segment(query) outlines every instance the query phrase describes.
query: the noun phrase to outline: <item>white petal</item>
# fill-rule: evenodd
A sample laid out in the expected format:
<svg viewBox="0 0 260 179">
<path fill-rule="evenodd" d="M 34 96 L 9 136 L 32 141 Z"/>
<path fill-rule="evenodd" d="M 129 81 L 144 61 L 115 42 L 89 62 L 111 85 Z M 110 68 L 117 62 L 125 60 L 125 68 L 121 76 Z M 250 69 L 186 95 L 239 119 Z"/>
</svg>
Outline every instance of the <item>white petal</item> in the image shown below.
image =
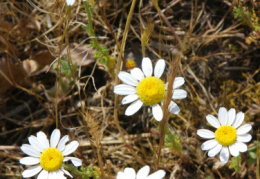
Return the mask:
<svg viewBox="0 0 260 179">
<path fill-rule="evenodd" d="M 158 78 L 160 78 L 162 75 L 165 69 L 165 65 L 166 65 L 164 60 L 163 59 L 159 59 L 156 64 L 155 67 L 154 72 L 154 76 Z"/>
<path fill-rule="evenodd" d="M 63 178 L 66 179 L 66 176 L 65 178 L 63 170 L 60 169 L 56 171 L 57 177 L 63 179 Z M 56 177 L 55 179 L 57 179 Z"/>
<path fill-rule="evenodd" d="M 144 77 L 144 75 L 140 68 L 135 68 L 130 71 L 131 75 L 137 79 L 137 80 L 141 81 Z"/>
<path fill-rule="evenodd" d="M 53 179 L 58 178 L 56 172 L 54 171 L 55 172 L 51 171 L 48 173 L 48 179 Z"/>
<path fill-rule="evenodd" d="M 48 179 L 66 179 L 66 176 L 65 178 L 63 170 L 59 170 L 61 169 L 55 171 L 49 172 L 49 174 Z"/>
<path fill-rule="evenodd" d="M 37 179 L 48 179 L 49 172 L 45 170 L 42 170 L 38 176 Z"/>
<path fill-rule="evenodd" d="M 140 97 L 136 94 L 131 94 L 127 96 L 126 96 L 123 98 L 121 103 L 124 105 L 125 104 L 131 103 L 132 102 L 138 99 Z"/>
<path fill-rule="evenodd" d="M 33 136 L 31 136 L 28 138 L 29 142 L 34 149 L 40 152 L 43 152 L 45 149 L 42 145 L 40 141 L 39 141 L 37 137 Z"/>
<path fill-rule="evenodd" d="M 26 154 L 33 157 L 40 157 L 41 153 L 40 152 L 35 150 L 32 146 L 27 144 L 23 144 L 21 147 L 21 150 Z"/>
<path fill-rule="evenodd" d="M 120 72 L 119 72 L 118 76 L 120 80 L 129 85 L 136 86 L 138 85 L 138 83 L 137 79 L 130 74 L 126 72 L 122 71 Z"/>
<path fill-rule="evenodd" d="M 220 153 L 220 161 L 223 163 L 227 163 L 229 158 L 229 152 L 227 147 L 223 147 Z"/>
<path fill-rule="evenodd" d="M 117 173 L 117 175 L 116 179 L 125 179 L 126 178 L 124 173 L 120 171 Z"/>
<path fill-rule="evenodd" d="M 135 87 L 123 84 L 121 84 L 114 87 L 114 93 L 118 94 L 119 95 L 125 95 L 134 94 L 136 93 L 136 89 Z"/>
<path fill-rule="evenodd" d="M 232 156 L 233 156 L 237 157 L 239 154 L 239 150 L 235 142 L 234 144 L 233 144 L 229 146 L 229 150 Z"/>
<path fill-rule="evenodd" d="M 79 144 L 79 142 L 77 141 L 74 141 L 70 142 L 65 148 L 63 152 L 62 150 L 62 154 L 65 156 L 66 156 L 72 153 L 78 148 Z"/>
<path fill-rule="evenodd" d="M 61 136 L 60 131 L 59 129 L 55 129 L 52 133 L 50 139 L 50 146 L 54 148 L 56 148 L 57 145 L 60 139 L 60 134 Z"/>
<path fill-rule="evenodd" d="M 152 75 L 153 71 L 152 63 L 150 59 L 148 57 L 144 57 L 146 58 L 143 58 L 142 63 L 142 68 L 143 72 L 146 77 L 150 77 Z"/>
<path fill-rule="evenodd" d="M 168 107 L 170 113 L 177 115 L 180 111 L 180 109 L 178 105 L 172 101 L 171 101 Z"/>
<path fill-rule="evenodd" d="M 136 173 L 134 169 L 132 168 L 125 168 L 124 171 L 124 175 L 127 179 L 131 179 L 131 178 L 135 179 L 136 177 Z"/>
<path fill-rule="evenodd" d="M 141 100 L 138 100 L 134 102 L 128 107 L 127 108 L 125 112 L 126 117 L 127 116 L 130 116 L 134 114 L 142 107 L 143 103 Z"/>
<path fill-rule="evenodd" d="M 249 134 L 245 134 L 241 135 L 237 135 L 237 141 L 244 142 L 249 142 L 252 138 L 253 137 Z"/>
<path fill-rule="evenodd" d="M 154 173 L 148 176 L 146 179 L 163 179 L 166 174 L 166 172 L 162 170 L 159 170 Z"/>
<path fill-rule="evenodd" d="M 59 142 L 57 149 L 62 152 L 65 148 L 65 143 L 69 141 L 69 137 L 70 136 L 67 135 L 63 136 Z"/>
<path fill-rule="evenodd" d="M 37 136 L 38 141 L 42 144 L 43 148 L 45 149 L 49 148 L 50 144 L 49 146 L 49 139 L 48 141 L 46 134 L 45 136 L 45 132 L 44 134 L 41 130 L 40 132 L 38 132 L 36 136 Z"/>
<path fill-rule="evenodd" d="M 236 116 L 236 112 L 234 108 L 231 108 L 228 112 L 228 120 L 227 125 L 232 125 L 234 121 Z"/>
<path fill-rule="evenodd" d="M 75 2 L 75 0 L 66 0 L 66 2 L 68 6 L 72 6 Z"/>
<path fill-rule="evenodd" d="M 24 171 L 23 171 L 22 175 L 24 178 L 28 178 L 33 176 L 39 173 L 42 169 L 43 168 L 39 165 L 37 166 L 33 166 L 29 168 Z"/>
<path fill-rule="evenodd" d="M 77 167 L 82 165 L 82 161 L 79 159 L 75 157 L 65 157 L 63 161 L 65 162 L 69 160 L 72 160 L 70 161 L 74 164 L 73 165 Z"/>
<path fill-rule="evenodd" d="M 236 145 L 239 150 L 239 152 L 245 152 L 249 149 L 247 149 L 247 145 L 241 142 L 237 141 L 236 144 Z"/>
<path fill-rule="evenodd" d="M 217 121 L 217 117 L 216 119 L 213 115 L 207 115 L 206 118 L 209 124 L 210 123 L 213 127 L 218 128 L 220 127 L 220 124 L 218 120 Z"/>
<path fill-rule="evenodd" d="M 143 179 L 147 177 L 150 171 L 150 167 L 147 165 L 143 167 L 137 172 L 136 179 Z"/>
<path fill-rule="evenodd" d="M 215 147 L 218 143 L 215 139 L 211 139 L 213 140 L 209 140 L 203 143 L 202 143 L 201 147 L 203 151 L 204 150 L 205 152 L 205 150 L 209 150 Z"/>
<path fill-rule="evenodd" d="M 30 157 L 23 157 L 25 158 L 21 158 L 19 161 L 21 164 L 26 165 L 34 165 L 40 163 L 40 158 Z"/>
<path fill-rule="evenodd" d="M 246 124 L 242 126 L 237 129 L 237 135 L 241 135 L 245 134 L 251 130 L 252 128 L 253 127 L 249 124 Z"/>
<path fill-rule="evenodd" d="M 208 155 L 209 157 L 213 157 L 217 155 L 220 151 L 222 149 L 222 145 L 221 144 L 217 144 L 215 147 L 209 150 Z"/>
<path fill-rule="evenodd" d="M 65 174 L 66 175 L 67 175 L 72 178 L 74 177 L 66 170 L 62 167 L 61 169 Z"/>
<path fill-rule="evenodd" d="M 185 79 L 182 77 L 176 77 L 174 80 L 173 89 L 175 89 L 181 86 L 185 83 Z"/>
<path fill-rule="evenodd" d="M 185 90 L 179 89 L 175 89 L 173 92 L 172 100 L 173 99 L 183 99 L 187 97 L 187 92 Z"/>
<path fill-rule="evenodd" d="M 152 107 L 152 112 L 154 117 L 156 121 L 161 121 L 163 117 L 163 112 L 161 106 L 158 104 L 154 105 Z"/>
<path fill-rule="evenodd" d="M 243 112 L 239 112 L 236 116 L 236 118 L 232 126 L 235 128 L 237 128 L 241 125 L 244 120 L 244 113 Z"/>
<path fill-rule="evenodd" d="M 226 108 L 222 107 L 219 109 L 218 116 L 219 120 L 221 125 L 226 125 L 228 120 L 228 114 Z"/>
<path fill-rule="evenodd" d="M 212 132 L 212 131 L 205 129 L 201 129 L 197 130 L 197 135 L 198 135 L 203 138 L 208 139 L 209 139 L 215 138 L 215 133 Z"/>
</svg>

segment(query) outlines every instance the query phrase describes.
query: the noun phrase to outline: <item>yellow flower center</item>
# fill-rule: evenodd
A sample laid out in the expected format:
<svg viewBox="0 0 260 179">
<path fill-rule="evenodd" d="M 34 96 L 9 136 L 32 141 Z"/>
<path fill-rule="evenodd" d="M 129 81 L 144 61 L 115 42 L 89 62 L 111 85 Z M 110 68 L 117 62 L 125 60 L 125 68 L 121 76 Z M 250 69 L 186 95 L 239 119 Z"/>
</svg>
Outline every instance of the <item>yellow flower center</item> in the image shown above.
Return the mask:
<svg viewBox="0 0 260 179">
<path fill-rule="evenodd" d="M 128 61 L 127 59 L 126 66 L 129 70 L 130 69 L 134 68 L 136 65 L 135 61 L 131 59 L 129 59 Z"/>
<path fill-rule="evenodd" d="M 50 147 L 50 148 L 45 149 L 42 153 L 40 157 L 40 164 L 43 169 L 47 171 L 54 171 L 58 170 L 61 166 L 63 161 L 63 156 L 61 152 L 58 149 Z"/>
<path fill-rule="evenodd" d="M 224 126 L 220 126 L 215 132 L 215 139 L 223 146 L 228 146 L 232 144 L 236 141 L 237 133 L 236 129 L 234 127 L 227 125 L 222 125 Z"/>
<path fill-rule="evenodd" d="M 164 97 L 165 93 L 165 86 L 164 82 L 160 79 L 156 77 L 152 76 L 153 77 L 147 77 L 140 81 L 136 88 L 137 94 L 142 102 L 146 105 L 153 105 L 158 103 L 162 101 Z"/>
</svg>

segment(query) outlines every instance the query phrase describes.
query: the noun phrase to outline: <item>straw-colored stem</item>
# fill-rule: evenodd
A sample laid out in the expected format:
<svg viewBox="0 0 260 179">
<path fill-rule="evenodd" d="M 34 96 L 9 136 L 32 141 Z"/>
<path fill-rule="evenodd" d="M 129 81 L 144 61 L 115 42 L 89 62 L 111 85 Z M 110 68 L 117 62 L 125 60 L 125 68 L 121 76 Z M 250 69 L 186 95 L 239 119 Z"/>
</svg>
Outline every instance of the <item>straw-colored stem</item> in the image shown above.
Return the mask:
<svg viewBox="0 0 260 179">
<path fill-rule="evenodd" d="M 180 54 L 179 56 L 177 56 L 176 60 L 173 60 L 171 66 L 171 70 L 169 74 L 169 79 L 168 84 L 166 97 L 164 98 L 163 113 L 163 118 L 161 122 L 160 123 L 160 139 L 158 151 L 158 156 L 156 168 L 158 167 L 160 160 L 162 146 L 163 146 L 166 129 L 167 124 L 168 120 L 168 107 L 171 101 L 172 97 L 173 85 L 176 74 L 177 68 L 178 67 L 181 60 Z"/>
<path fill-rule="evenodd" d="M 159 18 L 160 16 L 162 19 L 167 25 L 170 28 L 171 32 L 175 37 L 179 45 L 180 49 L 180 51 L 178 55 L 174 61 L 173 59 L 170 68 L 171 69 L 169 74 L 168 77 L 169 81 L 168 82 L 167 93 L 165 99 L 164 97 L 163 110 L 163 118 L 161 122 L 160 123 L 160 141 L 159 143 L 157 161 L 156 167 L 157 169 L 160 162 L 161 151 L 164 143 L 164 139 L 166 131 L 166 128 L 168 120 L 168 107 L 172 98 L 173 90 L 173 85 L 177 70 L 177 68 L 179 65 L 181 61 L 181 53 L 185 51 L 184 44 L 179 37 L 175 32 L 175 30 L 171 25 L 170 23 L 160 9 L 158 5 L 158 1 L 156 0 L 157 1 L 153 1 L 156 8 L 159 14 Z"/>
</svg>

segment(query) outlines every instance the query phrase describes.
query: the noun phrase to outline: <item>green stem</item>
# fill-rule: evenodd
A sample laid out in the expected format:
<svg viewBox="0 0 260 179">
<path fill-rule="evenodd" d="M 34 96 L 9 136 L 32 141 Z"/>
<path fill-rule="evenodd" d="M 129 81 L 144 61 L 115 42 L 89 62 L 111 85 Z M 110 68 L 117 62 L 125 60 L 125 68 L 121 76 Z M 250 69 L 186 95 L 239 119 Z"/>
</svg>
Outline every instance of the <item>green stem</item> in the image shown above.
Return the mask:
<svg viewBox="0 0 260 179">
<path fill-rule="evenodd" d="M 91 39 L 96 47 L 100 50 L 101 48 L 99 45 L 96 37 L 95 34 L 93 27 L 92 15 L 92 11 L 91 7 L 92 9 L 91 5 L 88 4 L 87 1 L 83 1 L 84 6 L 87 13 L 88 19 L 88 31 L 89 35 L 91 38 Z"/>
</svg>

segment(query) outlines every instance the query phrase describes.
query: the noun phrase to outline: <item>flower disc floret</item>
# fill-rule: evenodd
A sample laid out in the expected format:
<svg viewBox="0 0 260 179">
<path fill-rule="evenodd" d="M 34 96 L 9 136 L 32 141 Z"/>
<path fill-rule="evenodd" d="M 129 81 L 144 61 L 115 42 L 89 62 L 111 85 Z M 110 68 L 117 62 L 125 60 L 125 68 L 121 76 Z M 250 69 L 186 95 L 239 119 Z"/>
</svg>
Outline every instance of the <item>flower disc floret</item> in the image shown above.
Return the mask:
<svg viewBox="0 0 260 179">
<path fill-rule="evenodd" d="M 131 59 L 129 59 L 128 61 L 127 59 L 126 66 L 129 70 L 130 69 L 134 68 L 136 65 L 135 61 Z"/>
<path fill-rule="evenodd" d="M 142 102 L 146 105 L 153 105 L 158 103 L 162 101 L 164 97 L 165 93 L 165 85 L 163 81 L 157 77 L 151 76 L 152 77 L 147 77 L 140 81 L 136 88 L 137 94 Z"/>
<path fill-rule="evenodd" d="M 199 136 L 205 139 L 210 139 L 206 141 L 201 145 L 202 150 L 208 151 L 208 157 L 213 157 L 220 153 L 220 161 L 223 163 L 227 163 L 230 155 L 235 157 L 239 156 L 239 153 L 246 152 L 248 149 L 245 143 L 250 141 L 253 137 L 248 133 L 252 128 L 252 124 L 246 124 L 242 125 L 245 116 L 243 112 L 236 113 L 235 109 L 231 108 L 228 112 L 226 108 L 220 107 L 218 114 L 218 119 L 212 115 L 206 115 L 207 122 L 211 125 L 216 129 L 215 133 L 209 130 L 205 129 L 200 129 L 196 132 Z"/>
<path fill-rule="evenodd" d="M 54 171 L 58 170 L 61 166 L 63 162 L 63 156 L 61 152 L 58 149 L 50 147 L 50 148 L 44 150 L 41 155 L 40 158 L 40 164 L 43 169 L 47 171 Z"/>
<path fill-rule="evenodd" d="M 30 144 L 23 144 L 20 149 L 30 157 L 24 157 L 19 160 L 21 164 L 26 165 L 34 165 L 21 173 L 24 178 L 30 178 L 38 174 L 39 174 L 37 178 L 46 179 L 54 178 L 61 179 L 67 178 L 63 175 L 66 174 L 72 178 L 72 175 L 68 171 L 63 168 L 62 164 L 67 161 L 71 161 L 75 167 L 82 166 L 82 161 L 75 157 L 70 157 L 68 156 L 76 150 L 79 145 L 78 141 L 73 141 L 68 144 L 66 144 L 69 140 L 68 134 L 60 138 L 61 134 L 59 129 L 55 129 L 52 133 L 49 141 L 46 135 L 42 131 L 38 132 L 36 136 L 30 136 L 28 139 Z"/>
<path fill-rule="evenodd" d="M 118 74 L 119 79 L 125 84 L 120 84 L 114 87 L 114 93 L 121 95 L 127 95 L 122 100 L 122 104 L 127 104 L 132 103 L 127 108 L 124 115 L 130 116 L 134 114 L 143 106 L 150 106 L 152 109 L 152 113 L 156 121 L 161 121 L 163 117 L 163 111 L 161 106 L 166 93 L 168 84 L 166 84 L 160 79 L 163 74 L 165 70 L 166 63 L 163 59 L 159 59 L 156 64 L 153 70 L 152 62 L 149 58 L 145 57 L 142 61 L 142 70 L 137 67 L 133 68 L 129 73 L 123 71 Z M 179 114 L 180 110 L 179 106 L 173 101 L 177 99 L 182 99 L 186 98 L 187 94 L 186 90 L 177 89 L 185 83 L 184 77 L 176 77 L 172 86 L 173 90 L 172 99 L 168 106 L 169 112 L 173 114 Z"/>
<path fill-rule="evenodd" d="M 226 125 L 222 125 L 224 126 L 220 126 L 215 132 L 215 139 L 223 146 L 228 146 L 232 144 L 236 141 L 237 133 L 236 129 L 234 127 Z"/>
</svg>

